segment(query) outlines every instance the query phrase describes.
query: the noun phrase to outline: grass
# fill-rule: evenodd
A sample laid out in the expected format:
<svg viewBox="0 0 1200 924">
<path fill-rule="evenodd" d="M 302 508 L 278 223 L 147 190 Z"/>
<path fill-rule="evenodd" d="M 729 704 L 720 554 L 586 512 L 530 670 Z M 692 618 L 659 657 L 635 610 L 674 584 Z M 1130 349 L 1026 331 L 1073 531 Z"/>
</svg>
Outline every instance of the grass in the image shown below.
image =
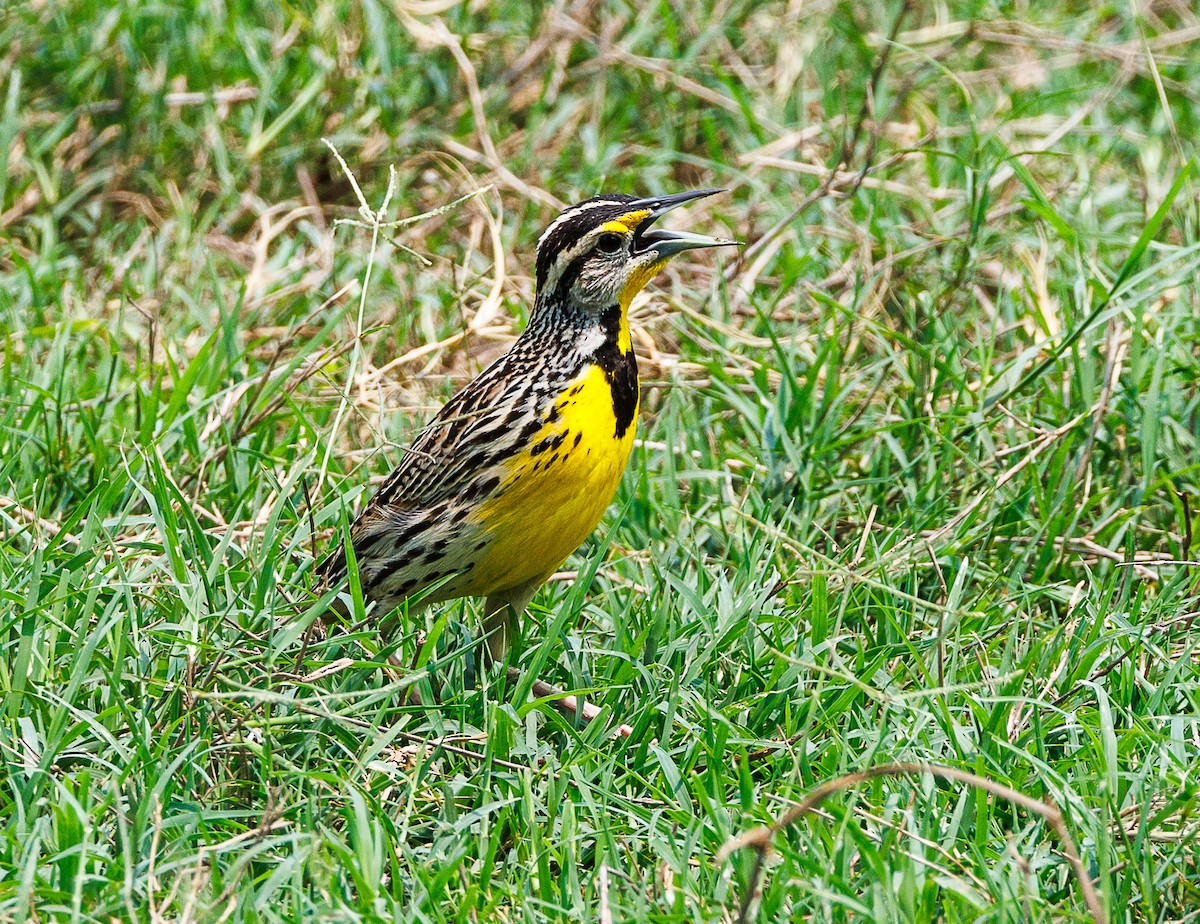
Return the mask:
<svg viewBox="0 0 1200 924">
<path fill-rule="evenodd" d="M 75 0 L 0 11 L 0 521 L 0 920 L 693 921 L 759 921 L 1196 921 L 1200 674 L 1195 519 L 1200 506 L 1200 332 L 1197 152 L 1200 23 L 1188 4 L 1089 5 L 623 4 L 122 4 Z M 501 351 L 528 316 L 532 246 L 558 205 L 600 190 L 667 192 L 703 184 L 731 188 L 675 221 L 749 242 L 740 260 L 703 254 L 668 272 L 633 312 L 644 387 L 640 443 L 606 523 L 534 602 L 519 659 L 528 670 L 589 697 L 634 726 L 629 740 L 611 740 L 607 720 L 577 728 L 517 682 L 470 683 L 477 601 L 431 609 L 390 640 L 350 623 L 322 639 L 308 630 L 324 608 L 310 566 L 440 403 Z M 359 216 L 357 195 L 321 138 L 336 144 L 376 209 L 396 168 L 387 221 L 415 216 L 492 185 L 446 212 L 378 233 L 336 223 Z M 770 856 L 721 847 L 776 818 L 821 785 L 835 789 L 814 814 L 778 830 Z M 1056 805 L 1104 910 L 1093 914 L 1048 819 L 999 788 Z M 949 766 L 948 776 L 843 777 L 895 762 Z M 438 689 L 436 710 L 401 703 L 412 681 Z M 409 678 L 386 669 L 391 653 L 424 666 Z"/>
</svg>

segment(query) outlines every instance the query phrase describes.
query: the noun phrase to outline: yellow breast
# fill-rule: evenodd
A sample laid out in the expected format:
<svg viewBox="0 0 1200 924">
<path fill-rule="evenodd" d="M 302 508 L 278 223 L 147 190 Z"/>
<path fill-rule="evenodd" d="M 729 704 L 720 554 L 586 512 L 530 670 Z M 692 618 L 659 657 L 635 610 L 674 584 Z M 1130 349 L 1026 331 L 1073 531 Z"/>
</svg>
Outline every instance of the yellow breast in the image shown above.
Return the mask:
<svg viewBox="0 0 1200 924">
<path fill-rule="evenodd" d="M 525 450 L 516 455 L 499 491 L 477 511 L 474 520 L 492 540 L 469 575 L 472 595 L 494 593 L 547 578 L 591 533 L 609 505 L 623 474 L 633 443 L 636 420 L 618 437 L 611 388 L 602 369 L 594 365 L 587 367 L 561 394 L 544 416 L 544 424 Z"/>
</svg>

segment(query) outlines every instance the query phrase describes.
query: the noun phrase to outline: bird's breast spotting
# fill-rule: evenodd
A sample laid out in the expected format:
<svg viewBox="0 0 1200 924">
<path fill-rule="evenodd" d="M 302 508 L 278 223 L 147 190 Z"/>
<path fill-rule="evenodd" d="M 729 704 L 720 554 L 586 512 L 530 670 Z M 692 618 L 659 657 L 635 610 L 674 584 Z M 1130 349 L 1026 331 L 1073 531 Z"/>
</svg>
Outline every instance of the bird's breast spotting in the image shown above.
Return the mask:
<svg viewBox="0 0 1200 924">
<path fill-rule="evenodd" d="M 551 574 L 591 533 L 607 508 L 619 484 L 633 445 L 638 400 L 636 366 L 631 362 L 606 368 L 597 361 L 588 362 L 559 392 L 542 413 L 542 426 L 523 450 L 513 457 L 499 489 L 480 508 L 473 519 L 492 537 L 485 559 L 472 574 L 475 582 L 514 586 Z"/>
</svg>

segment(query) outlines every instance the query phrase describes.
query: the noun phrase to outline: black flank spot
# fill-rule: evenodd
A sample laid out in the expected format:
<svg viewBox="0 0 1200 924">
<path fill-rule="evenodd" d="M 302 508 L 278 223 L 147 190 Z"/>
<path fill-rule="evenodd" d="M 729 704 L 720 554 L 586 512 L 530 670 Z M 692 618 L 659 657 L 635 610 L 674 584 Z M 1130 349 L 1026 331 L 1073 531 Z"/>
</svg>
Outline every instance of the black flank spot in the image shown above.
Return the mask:
<svg viewBox="0 0 1200 924">
<path fill-rule="evenodd" d="M 573 442 L 573 448 L 577 448 L 581 441 L 582 435 L 582 431 L 577 433 Z"/>
<path fill-rule="evenodd" d="M 449 539 L 443 538 L 431 544 L 425 551 L 422 557 L 423 561 L 427 564 L 445 557 L 447 549 L 449 545 Z"/>
<path fill-rule="evenodd" d="M 522 436 L 508 445 L 501 449 L 493 451 L 481 458 L 480 463 L 486 462 L 489 464 L 495 464 L 509 458 L 521 450 L 528 441 L 527 437 Z M 534 431 L 540 428 L 540 424 L 539 427 L 535 427 Z"/>
<path fill-rule="evenodd" d="M 554 435 L 545 437 L 533 446 L 530 450 L 530 455 L 537 456 L 549 449 L 556 449 L 561 446 L 567 435 L 565 431 Z"/>
<path fill-rule="evenodd" d="M 423 532 L 428 526 L 427 520 L 423 517 L 395 533 L 386 535 L 390 541 L 390 545 L 394 548 L 401 548 Z M 357 545 L 356 547 L 356 555 L 359 554 Z"/>
<path fill-rule="evenodd" d="M 384 532 L 374 532 L 353 543 L 356 559 L 370 553 L 383 540 L 389 538 L 388 534 Z"/>
<path fill-rule="evenodd" d="M 482 447 L 486 448 L 494 443 L 497 438 L 505 433 L 509 428 L 509 421 L 502 421 L 494 427 L 487 430 L 480 430 L 464 445 L 472 447 Z"/>
<path fill-rule="evenodd" d="M 485 447 L 474 451 L 462 461 L 461 466 L 463 470 L 476 470 L 483 467 L 492 459 L 493 453 L 489 448 Z M 498 453 L 496 458 L 503 458 Z"/>
<path fill-rule="evenodd" d="M 478 482 L 466 491 L 462 497 L 466 500 L 474 500 L 489 494 L 499 485 L 500 481 L 499 476 L 491 476 Z"/>
</svg>

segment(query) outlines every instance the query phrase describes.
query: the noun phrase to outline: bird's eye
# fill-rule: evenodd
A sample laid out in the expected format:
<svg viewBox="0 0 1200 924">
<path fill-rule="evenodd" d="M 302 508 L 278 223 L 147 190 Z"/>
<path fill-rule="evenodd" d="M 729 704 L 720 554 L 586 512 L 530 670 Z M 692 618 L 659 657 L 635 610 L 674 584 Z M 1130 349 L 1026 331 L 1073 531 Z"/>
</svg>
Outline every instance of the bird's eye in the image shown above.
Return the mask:
<svg viewBox="0 0 1200 924">
<path fill-rule="evenodd" d="M 618 252 L 623 246 L 623 237 L 615 233 L 605 233 L 600 235 L 597 241 L 597 248 L 601 253 L 612 254 Z"/>
</svg>

